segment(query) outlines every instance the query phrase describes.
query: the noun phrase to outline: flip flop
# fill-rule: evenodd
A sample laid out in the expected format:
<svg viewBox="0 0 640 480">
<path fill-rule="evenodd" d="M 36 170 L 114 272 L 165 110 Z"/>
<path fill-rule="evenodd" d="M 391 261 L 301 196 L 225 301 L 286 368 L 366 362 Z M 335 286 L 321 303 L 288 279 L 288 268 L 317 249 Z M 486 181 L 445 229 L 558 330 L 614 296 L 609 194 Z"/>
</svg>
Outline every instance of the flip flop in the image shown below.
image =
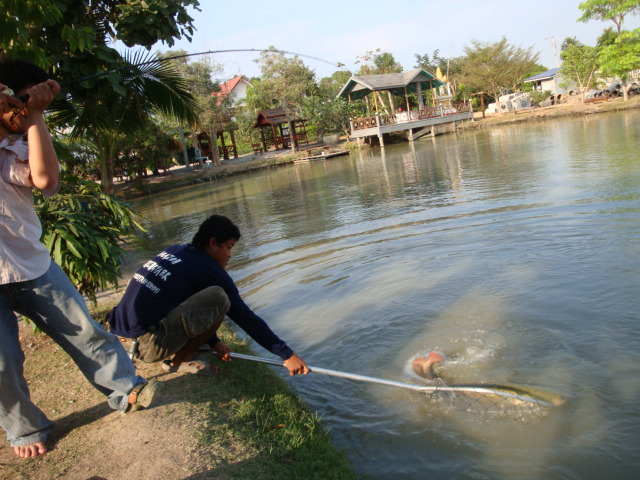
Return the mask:
<svg viewBox="0 0 640 480">
<path fill-rule="evenodd" d="M 218 373 L 219 369 L 218 367 L 212 367 L 210 363 L 201 359 L 196 359 L 189 361 L 180 363 L 178 366 L 172 366 L 169 360 L 162 361 L 162 369 L 171 373 L 185 373 L 210 376 Z"/>
<path fill-rule="evenodd" d="M 133 412 L 139 410 L 149 407 L 156 393 L 162 389 L 164 385 L 164 382 L 152 380 L 148 382 L 143 382 L 139 384 L 130 392 L 128 405 L 125 413 Z"/>
</svg>

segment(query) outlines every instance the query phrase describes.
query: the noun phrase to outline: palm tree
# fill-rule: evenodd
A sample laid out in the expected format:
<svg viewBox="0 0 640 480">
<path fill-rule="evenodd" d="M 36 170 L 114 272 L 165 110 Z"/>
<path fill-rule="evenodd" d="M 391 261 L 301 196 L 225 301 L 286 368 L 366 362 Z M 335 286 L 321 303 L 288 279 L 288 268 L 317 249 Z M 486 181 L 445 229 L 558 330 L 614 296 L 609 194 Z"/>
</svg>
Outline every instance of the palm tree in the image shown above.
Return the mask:
<svg viewBox="0 0 640 480">
<path fill-rule="evenodd" d="M 169 62 L 155 54 L 142 51 L 132 54 L 126 53 L 122 59 L 122 66 L 107 74 L 119 77 L 119 89 L 104 88 L 79 101 L 65 99 L 55 105 L 55 110 L 52 116 L 55 122 L 67 125 L 73 125 L 70 134 L 72 138 L 84 138 L 90 140 L 97 147 L 100 159 L 102 187 L 105 193 L 113 193 L 114 158 L 117 154 L 116 147 L 118 140 L 137 130 L 159 113 L 190 123 L 194 121 L 197 102 L 189 91 L 186 80 Z"/>
</svg>

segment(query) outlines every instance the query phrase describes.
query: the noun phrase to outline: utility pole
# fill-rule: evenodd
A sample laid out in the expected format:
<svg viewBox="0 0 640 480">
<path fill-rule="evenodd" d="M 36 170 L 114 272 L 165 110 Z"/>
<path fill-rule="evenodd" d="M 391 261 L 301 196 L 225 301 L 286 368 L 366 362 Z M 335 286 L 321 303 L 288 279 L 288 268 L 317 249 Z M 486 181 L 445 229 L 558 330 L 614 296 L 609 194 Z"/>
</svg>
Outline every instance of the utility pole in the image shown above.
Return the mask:
<svg viewBox="0 0 640 480">
<path fill-rule="evenodd" d="M 555 66 L 557 67 L 561 66 L 559 64 L 557 53 L 555 40 L 554 36 L 550 36 L 552 37 L 546 37 L 546 39 L 551 39 L 553 51 L 554 53 Z"/>
</svg>

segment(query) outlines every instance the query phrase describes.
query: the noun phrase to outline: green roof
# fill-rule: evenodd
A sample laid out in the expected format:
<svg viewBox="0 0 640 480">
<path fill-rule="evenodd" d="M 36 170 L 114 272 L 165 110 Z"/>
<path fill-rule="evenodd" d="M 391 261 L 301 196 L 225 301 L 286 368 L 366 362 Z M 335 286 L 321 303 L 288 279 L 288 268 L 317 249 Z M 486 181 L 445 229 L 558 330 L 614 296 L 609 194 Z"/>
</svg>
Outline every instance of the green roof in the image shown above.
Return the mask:
<svg viewBox="0 0 640 480">
<path fill-rule="evenodd" d="M 364 98 L 368 94 L 374 91 L 390 91 L 396 95 L 405 95 L 405 87 L 407 92 L 414 93 L 417 91 L 417 84 L 421 85 L 422 90 L 444 86 L 445 84 L 434 75 L 427 71 L 422 69 L 415 69 L 410 71 L 399 73 L 371 75 L 357 76 L 352 76 L 337 96 L 346 99 L 352 98 L 352 100 Z"/>
</svg>

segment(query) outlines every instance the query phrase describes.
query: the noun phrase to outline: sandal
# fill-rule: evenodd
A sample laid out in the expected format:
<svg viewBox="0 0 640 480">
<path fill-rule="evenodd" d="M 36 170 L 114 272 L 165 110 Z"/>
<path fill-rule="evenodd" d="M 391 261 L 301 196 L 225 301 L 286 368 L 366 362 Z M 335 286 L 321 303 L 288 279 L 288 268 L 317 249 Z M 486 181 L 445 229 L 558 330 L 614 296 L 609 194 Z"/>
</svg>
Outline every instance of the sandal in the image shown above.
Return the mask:
<svg viewBox="0 0 640 480">
<path fill-rule="evenodd" d="M 125 411 L 127 413 L 135 411 L 149 407 L 155 394 L 164 386 L 164 382 L 152 380 L 147 383 L 140 383 L 130 392 L 129 397 L 128 405 Z"/>
<path fill-rule="evenodd" d="M 171 373 L 186 373 L 202 375 L 214 375 L 218 373 L 220 367 L 215 367 L 205 360 L 199 359 L 183 362 L 176 366 L 171 365 L 170 361 L 166 360 L 162 362 L 162 369 Z"/>
</svg>

